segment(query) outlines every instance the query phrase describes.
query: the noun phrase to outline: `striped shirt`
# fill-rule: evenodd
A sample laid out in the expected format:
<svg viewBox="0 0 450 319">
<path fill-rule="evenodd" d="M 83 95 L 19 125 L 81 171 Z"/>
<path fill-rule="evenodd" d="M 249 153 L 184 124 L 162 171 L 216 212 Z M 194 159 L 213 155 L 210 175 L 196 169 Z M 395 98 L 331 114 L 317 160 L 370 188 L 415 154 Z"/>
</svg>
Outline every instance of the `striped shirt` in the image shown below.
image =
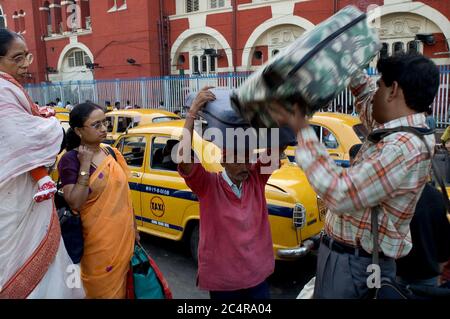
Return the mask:
<svg viewBox="0 0 450 319">
<path fill-rule="evenodd" d="M 329 208 L 325 221 L 325 232 L 334 239 L 355 247 L 362 247 L 366 252 L 372 253 L 371 214 L 372 208 L 379 206 L 379 243 L 381 251 L 387 256 L 398 258 L 408 254 L 412 246 L 409 225 L 421 193 L 430 173 L 431 164 L 426 146 L 418 137 L 410 133 L 400 132 L 386 136 L 377 144 L 366 141 L 356 157 L 351 168 L 338 167 L 329 156 L 327 150 L 321 145 L 312 127 L 300 131 L 298 138 L 299 146 L 296 152 L 297 163 L 305 172 L 312 186 Z M 402 126 L 427 127 L 425 114 L 419 113 L 396 119 L 381 125 L 377 123 L 371 118 L 372 98 L 376 90 L 376 83 L 366 75 L 362 75 L 351 83 L 352 91 L 356 97 L 362 121 L 369 130 Z M 431 149 L 434 149 L 435 140 L 434 135 L 427 135 L 426 140 Z"/>
<path fill-rule="evenodd" d="M 235 184 L 232 182 L 230 178 L 226 172 L 226 170 L 223 170 L 221 174 L 223 178 L 227 183 L 238 198 L 241 198 L 242 188 L 242 182 L 241 185 L 239 187 Z"/>
</svg>

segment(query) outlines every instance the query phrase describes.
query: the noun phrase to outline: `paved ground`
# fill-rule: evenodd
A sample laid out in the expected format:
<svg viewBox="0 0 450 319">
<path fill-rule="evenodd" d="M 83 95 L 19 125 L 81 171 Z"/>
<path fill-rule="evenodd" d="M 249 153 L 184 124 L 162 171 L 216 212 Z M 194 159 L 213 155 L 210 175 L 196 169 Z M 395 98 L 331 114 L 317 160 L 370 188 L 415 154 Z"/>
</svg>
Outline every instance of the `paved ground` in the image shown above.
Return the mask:
<svg viewBox="0 0 450 319">
<path fill-rule="evenodd" d="M 183 243 L 170 241 L 152 236 L 141 234 L 141 242 L 156 262 L 167 280 L 172 291 L 174 298 L 179 299 L 202 299 L 209 298 L 209 294 L 198 289 L 195 284 L 196 278 L 196 266 L 189 254 Z M 277 262 L 275 272 L 269 279 L 271 290 L 271 296 L 275 299 L 295 299 L 305 283 L 314 275 L 315 269 L 315 256 L 309 256 L 300 260 L 291 262 Z"/>
</svg>

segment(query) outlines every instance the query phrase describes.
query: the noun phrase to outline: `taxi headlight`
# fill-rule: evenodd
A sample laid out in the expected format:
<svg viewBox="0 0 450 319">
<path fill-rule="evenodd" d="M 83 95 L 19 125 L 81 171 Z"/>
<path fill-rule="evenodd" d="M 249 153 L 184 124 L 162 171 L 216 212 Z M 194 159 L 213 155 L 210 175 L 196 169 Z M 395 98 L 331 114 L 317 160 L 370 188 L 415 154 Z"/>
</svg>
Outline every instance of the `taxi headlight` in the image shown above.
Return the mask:
<svg viewBox="0 0 450 319">
<path fill-rule="evenodd" d="M 296 228 L 300 229 L 304 227 L 306 223 L 306 210 L 304 206 L 302 204 L 298 203 L 294 206 L 293 211 L 293 224 Z"/>
</svg>

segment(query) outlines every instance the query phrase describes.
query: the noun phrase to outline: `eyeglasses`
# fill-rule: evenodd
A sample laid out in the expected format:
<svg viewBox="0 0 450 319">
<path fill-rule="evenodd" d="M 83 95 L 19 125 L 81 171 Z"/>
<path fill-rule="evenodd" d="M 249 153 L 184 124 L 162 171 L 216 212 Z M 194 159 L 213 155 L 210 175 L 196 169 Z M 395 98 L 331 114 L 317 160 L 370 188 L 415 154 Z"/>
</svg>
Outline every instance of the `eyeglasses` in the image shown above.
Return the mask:
<svg viewBox="0 0 450 319">
<path fill-rule="evenodd" d="M 24 65 L 26 61 L 29 64 L 33 63 L 34 57 L 32 53 L 27 53 L 29 54 L 24 55 L 26 54 L 19 55 L 13 58 L 4 56 L 0 56 L 1 57 L 3 57 L 11 61 L 17 65 L 20 66 Z"/>
<path fill-rule="evenodd" d="M 86 127 L 91 127 L 97 130 L 99 130 L 102 126 L 106 126 L 104 127 L 108 128 L 110 124 L 110 121 L 106 120 L 102 120 L 104 121 L 98 121 L 94 122 L 88 126 Z"/>
</svg>

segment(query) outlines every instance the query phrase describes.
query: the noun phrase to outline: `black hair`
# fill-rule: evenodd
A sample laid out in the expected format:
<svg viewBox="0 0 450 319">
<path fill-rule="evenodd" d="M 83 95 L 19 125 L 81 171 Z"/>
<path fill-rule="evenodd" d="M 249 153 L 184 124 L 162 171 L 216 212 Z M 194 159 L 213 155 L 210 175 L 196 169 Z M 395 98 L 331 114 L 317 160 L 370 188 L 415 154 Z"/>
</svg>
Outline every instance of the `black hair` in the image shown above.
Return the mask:
<svg viewBox="0 0 450 319">
<path fill-rule="evenodd" d="M 22 35 L 10 30 L 0 28 L 0 56 L 4 56 L 9 53 L 8 52 L 11 47 L 11 43 L 16 39 L 20 39 L 25 40 Z"/>
<path fill-rule="evenodd" d="M 0 56 L 6 56 L 10 48 L 13 41 L 17 38 L 23 39 L 23 37 L 17 33 L 9 30 L 8 29 L 0 28 Z"/>
<path fill-rule="evenodd" d="M 88 119 L 92 112 L 98 109 L 103 111 L 103 108 L 96 104 L 92 103 L 82 103 L 76 105 L 70 113 L 69 116 L 69 123 L 70 127 L 66 134 L 66 150 L 68 151 L 72 150 L 80 145 L 81 141 L 80 137 L 75 133 L 75 128 L 79 128 L 83 127 L 87 119 Z"/>
<path fill-rule="evenodd" d="M 353 160 L 355 158 L 362 146 L 362 144 L 356 144 L 352 146 L 349 150 L 349 156 L 350 160 Z"/>
<path fill-rule="evenodd" d="M 418 112 L 426 112 L 432 104 L 439 87 L 439 71 L 436 65 L 429 59 L 420 54 L 414 53 L 409 53 L 405 54 L 399 54 L 385 58 L 379 59 L 377 66 L 378 70 L 381 74 L 383 81 L 387 87 L 392 86 L 393 82 L 396 81 L 403 92 L 406 104 L 410 108 Z"/>
</svg>

